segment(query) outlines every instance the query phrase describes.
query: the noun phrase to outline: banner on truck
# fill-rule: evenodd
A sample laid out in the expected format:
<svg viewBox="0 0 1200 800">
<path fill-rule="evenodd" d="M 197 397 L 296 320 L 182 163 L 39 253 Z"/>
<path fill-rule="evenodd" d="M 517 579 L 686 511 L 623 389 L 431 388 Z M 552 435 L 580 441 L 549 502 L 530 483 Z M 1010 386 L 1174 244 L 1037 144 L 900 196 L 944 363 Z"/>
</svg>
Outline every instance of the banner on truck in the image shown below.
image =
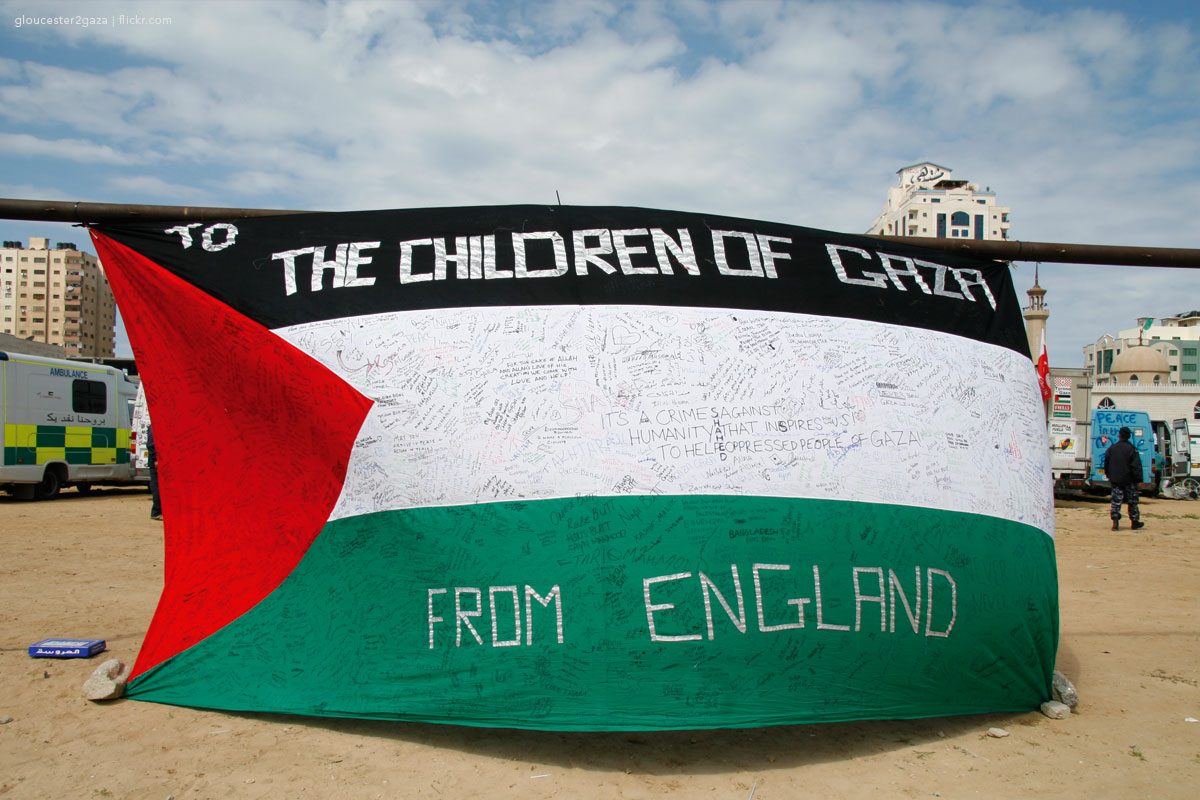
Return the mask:
<svg viewBox="0 0 1200 800">
<path fill-rule="evenodd" d="M 1048 424 L 1052 450 L 1055 456 L 1067 457 L 1073 460 L 1076 455 L 1076 432 L 1074 420 L 1051 420 Z"/>
<path fill-rule="evenodd" d="M 1072 402 L 1072 379 L 1068 377 L 1055 377 L 1051 410 L 1051 418 L 1068 419 L 1073 419 Z"/>
</svg>

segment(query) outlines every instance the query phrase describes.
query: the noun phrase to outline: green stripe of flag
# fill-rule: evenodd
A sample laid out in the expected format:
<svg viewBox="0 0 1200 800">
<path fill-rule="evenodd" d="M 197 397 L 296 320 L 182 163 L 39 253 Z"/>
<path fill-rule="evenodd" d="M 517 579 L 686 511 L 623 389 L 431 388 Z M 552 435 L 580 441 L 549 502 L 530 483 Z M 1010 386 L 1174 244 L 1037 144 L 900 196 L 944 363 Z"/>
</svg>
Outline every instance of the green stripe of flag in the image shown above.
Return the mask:
<svg viewBox="0 0 1200 800">
<path fill-rule="evenodd" d="M 247 615 L 133 682 L 129 695 L 151 701 L 215 708 L 568 730 L 703 728 L 876 718 L 904 718 L 1033 708 L 1048 697 L 1057 639 L 1057 586 L 1051 537 L 1024 524 L 958 512 L 839 501 L 720 496 L 668 497 L 619 496 L 382 512 L 330 522 L 285 583 Z"/>
</svg>

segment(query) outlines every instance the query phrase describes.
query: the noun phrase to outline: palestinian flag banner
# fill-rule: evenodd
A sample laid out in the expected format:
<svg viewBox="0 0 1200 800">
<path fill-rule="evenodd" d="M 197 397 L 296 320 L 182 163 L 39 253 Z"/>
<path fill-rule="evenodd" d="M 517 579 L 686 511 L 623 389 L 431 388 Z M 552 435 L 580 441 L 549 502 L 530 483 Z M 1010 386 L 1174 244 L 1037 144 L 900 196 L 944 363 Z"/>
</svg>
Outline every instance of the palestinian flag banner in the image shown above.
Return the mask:
<svg viewBox="0 0 1200 800">
<path fill-rule="evenodd" d="M 228 221 L 97 225 L 92 232 L 144 377 L 160 464 L 166 547 L 164 590 L 127 689 L 133 699 L 218 709 L 561 730 L 717 728 L 1034 709 L 1049 696 L 1058 630 L 1052 494 L 1043 410 L 1018 303 L 1006 266 L 894 243 L 768 222 L 637 208 L 507 206 L 292 215 Z"/>
</svg>

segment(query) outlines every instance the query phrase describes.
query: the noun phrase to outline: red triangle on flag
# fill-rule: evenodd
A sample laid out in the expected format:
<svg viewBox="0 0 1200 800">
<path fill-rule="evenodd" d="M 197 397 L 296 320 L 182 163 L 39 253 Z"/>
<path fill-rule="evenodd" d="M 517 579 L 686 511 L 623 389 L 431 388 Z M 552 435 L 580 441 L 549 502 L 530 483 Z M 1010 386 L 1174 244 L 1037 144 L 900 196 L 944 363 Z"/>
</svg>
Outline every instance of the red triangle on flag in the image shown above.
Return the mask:
<svg viewBox="0 0 1200 800">
<path fill-rule="evenodd" d="M 292 344 L 143 256 L 93 230 L 92 237 L 119 306 L 145 386 L 156 446 L 165 531 L 165 577 L 163 593 L 132 672 L 134 678 L 225 626 L 260 602 L 292 572 L 328 519 L 341 491 L 353 443 L 372 401 Z"/>
</svg>

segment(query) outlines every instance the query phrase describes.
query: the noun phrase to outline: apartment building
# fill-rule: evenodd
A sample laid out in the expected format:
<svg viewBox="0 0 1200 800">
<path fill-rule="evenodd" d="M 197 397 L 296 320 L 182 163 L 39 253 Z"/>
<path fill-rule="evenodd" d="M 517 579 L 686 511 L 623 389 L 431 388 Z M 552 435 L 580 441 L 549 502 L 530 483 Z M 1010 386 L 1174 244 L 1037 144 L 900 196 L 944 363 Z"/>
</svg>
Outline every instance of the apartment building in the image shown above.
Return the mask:
<svg viewBox="0 0 1200 800">
<path fill-rule="evenodd" d="M 52 249 L 48 238 L 31 237 L 27 248 L 19 241 L 5 241 L 0 249 L 0 331 L 21 339 L 62 346 L 67 357 L 112 357 L 115 352 L 116 305 L 107 280 L 96 256 L 79 250 L 73 242 L 58 242 Z"/>
</svg>

